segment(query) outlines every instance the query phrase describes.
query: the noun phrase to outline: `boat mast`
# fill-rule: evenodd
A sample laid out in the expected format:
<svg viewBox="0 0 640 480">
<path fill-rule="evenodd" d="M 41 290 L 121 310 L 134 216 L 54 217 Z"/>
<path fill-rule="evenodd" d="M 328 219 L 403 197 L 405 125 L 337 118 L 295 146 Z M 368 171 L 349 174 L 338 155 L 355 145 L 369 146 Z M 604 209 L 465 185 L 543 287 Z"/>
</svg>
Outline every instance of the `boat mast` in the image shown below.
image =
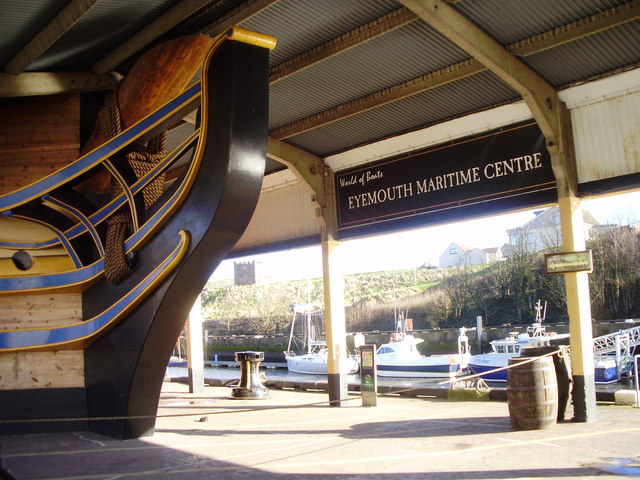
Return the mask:
<svg viewBox="0 0 640 480">
<path fill-rule="evenodd" d="M 295 324 L 296 318 L 296 306 L 295 303 L 292 307 L 292 320 L 290 334 L 287 350 L 288 354 L 292 353 L 291 346 L 293 338 Z"/>
<path fill-rule="evenodd" d="M 308 280 L 307 289 L 307 303 L 306 307 L 307 313 L 307 354 L 310 354 L 312 349 L 311 344 L 312 346 L 312 334 L 311 327 L 312 329 L 311 320 L 311 310 L 310 297 L 311 287 L 310 280 Z"/>
</svg>

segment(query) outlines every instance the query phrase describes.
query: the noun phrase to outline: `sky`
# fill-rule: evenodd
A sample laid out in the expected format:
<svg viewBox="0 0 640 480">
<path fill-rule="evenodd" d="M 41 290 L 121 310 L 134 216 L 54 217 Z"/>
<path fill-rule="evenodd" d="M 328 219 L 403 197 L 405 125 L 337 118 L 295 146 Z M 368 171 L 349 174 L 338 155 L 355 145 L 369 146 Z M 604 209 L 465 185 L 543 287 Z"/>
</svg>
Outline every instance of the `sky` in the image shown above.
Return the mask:
<svg viewBox="0 0 640 480">
<path fill-rule="evenodd" d="M 452 242 L 482 248 L 501 246 L 509 240 L 505 230 L 521 226 L 534 217 L 533 212 L 539 208 L 530 210 L 473 220 L 422 228 L 342 242 L 339 251 L 339 259 L 344 275 L 350 274 L 419 267 L 425 264 L 437 266 L 439 257 Z M 211 281 L 233 279 L 233 262 L 243 262 L 255 260 L 259 265 L 260 277 L 269 277 L 280 280 L 292 280 L 322 277 L 322 263 L 320 246 L 314 246 L 223 261 L 211 277 Z M 582 205 L 602 224 L 611 223 L 621 224 L 640 223 L 640 191 L 583 201 Z"/>
</svg>

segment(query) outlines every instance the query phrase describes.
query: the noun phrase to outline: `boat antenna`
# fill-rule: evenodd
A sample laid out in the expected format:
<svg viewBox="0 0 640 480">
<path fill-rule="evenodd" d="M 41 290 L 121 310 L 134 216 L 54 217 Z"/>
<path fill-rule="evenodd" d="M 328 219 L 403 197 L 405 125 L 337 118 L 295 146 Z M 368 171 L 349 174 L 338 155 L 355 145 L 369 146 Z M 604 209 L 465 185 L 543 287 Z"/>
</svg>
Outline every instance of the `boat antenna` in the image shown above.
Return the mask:
<svg viewBox="0 0 640 480">
<path fill-rule="evenodd" d="M 535 305 L 536 315 L 536 323 L 540 323 L 540 324 L 544 321 L 546 317 L 547 306 L 547 302 L 546 300 L 543 308 L 540 300 L 538 300 L 536 306 Z"/>
</svg>

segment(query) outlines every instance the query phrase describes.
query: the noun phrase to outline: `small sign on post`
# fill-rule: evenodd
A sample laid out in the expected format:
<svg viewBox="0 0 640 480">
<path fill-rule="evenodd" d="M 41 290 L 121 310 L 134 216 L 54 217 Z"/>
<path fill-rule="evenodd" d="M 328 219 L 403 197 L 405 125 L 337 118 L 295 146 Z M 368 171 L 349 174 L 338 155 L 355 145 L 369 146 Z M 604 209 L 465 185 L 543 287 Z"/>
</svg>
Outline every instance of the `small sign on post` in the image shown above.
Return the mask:
<svg viewBox="0 0 640 480">
<path fill-rule="evenodd" d="M 545 270 L 547 274 L 553 274 L 577 272 L 585 272 L 589 273 L 593 270 L 593 266 L 591 250 L 585 250 L 587 251 L 565 252 L 559 253 L 545 254 Z"/>
<path fill-rule="evenodd" d="M 362 345 L 359 347 L 360 353 L 360 374 L 361 384 L 362 406 L 377 406 L 377 387 L 376 354 L 376 345 Z"/>
</svg>

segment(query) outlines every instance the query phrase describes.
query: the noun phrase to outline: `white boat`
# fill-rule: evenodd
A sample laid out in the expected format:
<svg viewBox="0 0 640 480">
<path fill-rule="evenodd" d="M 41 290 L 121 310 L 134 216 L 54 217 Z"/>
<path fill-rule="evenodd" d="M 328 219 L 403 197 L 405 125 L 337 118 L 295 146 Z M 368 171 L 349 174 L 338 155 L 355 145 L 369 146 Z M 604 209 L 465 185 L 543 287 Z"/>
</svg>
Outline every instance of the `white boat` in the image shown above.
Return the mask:
<svg viewBox="0 0 640 480">
<path fill-rule="evenodd" d="M 285 354 L 288 370 L 295 373 L 308 374 L 327 374 L 328 352 L 323 332 L 324 323 L 322 312 L 316 310 L 309 304 L 297 304 L 291 306 L 293 316 L 289 341 L 287 350 Z M 348 356 L 348 366 L 347 373 L 352 374 L 358 372 L 360 366 L 356 356 Z"/>
<path fill-rule="evenodd" d="M 535 323 L 528 327 L 526 333 L 511 332 L 508 337 L 490 342 L 492 350 L 490 353 L 472 355 L 469 362 L 469 366 L 474 374 L 482 374 L 484 380 L 490 381 L 507 382 L 507 369 L 494 372 L 489 371 L 508 366 L 509 358 L 521 356 L 523 348 L 550 346 L 552 341 L 568 338 L 570 334 L 558 334 L 554 332 L 545 332 L 545 328 L 538 323 Z"/>
<path fill-rule="evenodd" d="M 542 324 L 544 317 L 539 300 L 536 307 L 537 312 L 536 317 L 536 321 L 532 325 L 528 326 L 525 333 L 510 332 L 508 337 L 490 342 L 491 348 L 491 352 L 482 354 L 472 355 L 469 361 L 469 367 L 474 374 L 482 374 L 483 380 L 498 382 L 507 382 L 507 369 L 500 370 L 496 372 L 491 371 L 496 369 L 508 366 L 509 358 L 522 356 L 522 349 L 526 348 L 550 346 L 552 341 L 556 341 L 568 338 L 570 334 L 559 334 L 555 332 L 546 332 L 545 328 Z"/>
<path fill-rule="evenodd" d="M 458 354 L 431 355 L 427 356 L 420 353 L 417 347 L 423 340 L 406 333 L 405 326 L 401 316 L 400 322 L 397 322 L 396 332 L 392 334 L 389 342 L 381 345 L 376 352 L 377 375 L 383 377 L 437 378 L 453 378 L 466 368 L 471 354 L 465 327 L 461 328 L 458 340 Z"/>
</svg>

